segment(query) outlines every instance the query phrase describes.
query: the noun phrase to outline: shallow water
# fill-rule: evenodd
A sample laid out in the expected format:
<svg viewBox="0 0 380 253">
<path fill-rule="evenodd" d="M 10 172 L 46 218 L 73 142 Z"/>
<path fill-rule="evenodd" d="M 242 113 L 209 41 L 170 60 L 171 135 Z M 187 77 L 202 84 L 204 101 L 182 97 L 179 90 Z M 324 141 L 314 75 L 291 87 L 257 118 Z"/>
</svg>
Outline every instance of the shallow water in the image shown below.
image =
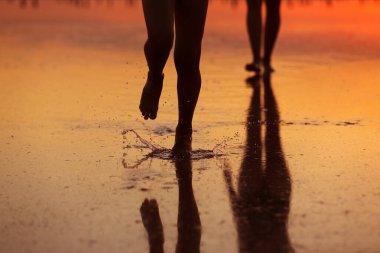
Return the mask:
<svg viewBox="0 0 380 253">
<path fill-rule="evenodd" d="M 35 9 L 29 0 L 26 6 L 20 7 L 20 1 L 0 1 L 0 202 L 0 252 L 149 252 L 149 243 L 139 210 L 145 199 L 156 199 L 163 226 L 166 252 L 182 251 L 181 245 L 194 252 L 248 252 L 377 252 L 380 247 L 380 155 L 380 103 L 380 42 L 380 3 L 376 1 L 314 1 L 282 1 L 282 26 L 274 57 L 275 72 L 271 78 L 248 84 L 244 81 L 249 75 L 244 70 L 245 63 L 251 60 L 245 25 L 245 2 L 210 1 L 203 46 L 202 69 L 203 85 L 194 120 L 193 160 L 172 160 L 169 151 L 173 144 L 177 117 L 176 78 L 171 56 L 165 71 L 165 84 L 157 121 L 143 121 L 138 110 L 141 89 L 146 77 L 146 67 L 142 47 L 146 36 L 140 1 L 88 1 L 89 5 L 74 5 L 75 1 L 54 1 L 44 0 Z"/>
</svg>

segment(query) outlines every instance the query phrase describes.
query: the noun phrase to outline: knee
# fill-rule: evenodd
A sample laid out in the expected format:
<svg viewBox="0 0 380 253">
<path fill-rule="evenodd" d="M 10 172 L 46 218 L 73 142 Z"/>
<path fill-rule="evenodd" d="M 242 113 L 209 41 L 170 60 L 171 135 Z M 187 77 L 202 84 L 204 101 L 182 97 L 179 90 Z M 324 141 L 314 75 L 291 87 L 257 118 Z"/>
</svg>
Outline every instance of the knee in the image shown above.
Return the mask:
<svg viewBox="0 0 380 253">
<path fill-rule="evenodd" d="M 196 49 L 196 50 L 192 49 L 189 49 L 185 50 L 180 50 L 182 51 L 176 50 L 176 51 L 174 55 L 175 65 L 177 72 L 179 76 L 190 77 L 196 77 L 200 76 L 199 64 L 200 58 L 200 50 Z"/>
<path fill-rule="evenodd" d="M 151 33 L 148 35 L 148 39 L 147 44 L 152 47 L 156 49 L 161 51 L 166 52 L 170 51 L 173 45 L 173 40 L 174 36 L 173 32 L 159 32 L 155 33 Z"/>
<path fill-rule="evenodd" d="M 280 13 L 278 9 L 268 9 L 267 12 L 267 18 L 266 16 L 267 23 L 273 24 L 274 23 L 279 23 L 281 18 Z"/>
<path fill-rule="evenodd" d="M 249 8 L 253 8 L 254 10 L 258 10 L 260 9 L 262 4 L 262 0 L 247 0 L 247 4 Z M 268 0 L 270 1 L 272 0 Z"/>
<path fill-rule="evenodd" d="M 278 16 L 280 12 L 280 2 L 281 4 L 280 0 L 273 0 L 269 1 L 267 0 L 266 2 L 267 14 L 270 15 Z"/>
</svg>

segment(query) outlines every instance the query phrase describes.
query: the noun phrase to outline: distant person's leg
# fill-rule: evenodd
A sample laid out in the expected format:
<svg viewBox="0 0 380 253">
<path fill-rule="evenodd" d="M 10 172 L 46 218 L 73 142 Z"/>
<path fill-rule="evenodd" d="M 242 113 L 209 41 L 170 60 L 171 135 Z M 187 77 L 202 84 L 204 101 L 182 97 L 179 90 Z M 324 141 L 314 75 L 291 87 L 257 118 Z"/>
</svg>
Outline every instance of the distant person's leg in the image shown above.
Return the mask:
<svg viewBox="0 0 380 253">
<path fill-rule="evenodd" d="M 178 76 L 177 86 L 179 115 L 178 124 L 176 131 L 176 141 L 172 151 L 175 153 L 184 151 L 188 153 L 191 149 L 192 119 L 197 102 L 201 86 L 201 76 L 199 67 L 201 52 L 201 46 L 208 4 L 208 0 L 181 0 L 176 3 L 175 15 L 176 33 L 176 41 L 174 55 L 176 68 Z"/>
<path fill-rule="evenodd" d="M 262 21 L 261 9 L 262 7 L 262 0 L 247 0 L 247 27 L 250 44 L 253 56 L 253 62 L 246 65 L 246 70 L 251 71 L 260 72 L 261 48 Z"/>
<path fill-rule="evenodd" d="M 281 0 L 266 0 L 267 17 L 266 18 L 265 32 L 264 51 L 263 64 L 266 72 L 272 72 L 273 70 L 271 66 L 271 58 L 276 41 L 279 33 L 280 25 L 280 4 Z"/>
<path fill-rule="evenodd" d="M 149 68 L 148 79 L 142 93 L 140 104 L 140 110 L 145 119 L 152 118 L 150 119 L 155 119 L 157 115 L 158 106 L 163 84 L 163 71 L 173 44 L 174 32 L 174 14 L 175 0 L 142 0 L 145 20 L 147 29 L 148 37 L 144 47 L 145 55 Z"/>
</svg>

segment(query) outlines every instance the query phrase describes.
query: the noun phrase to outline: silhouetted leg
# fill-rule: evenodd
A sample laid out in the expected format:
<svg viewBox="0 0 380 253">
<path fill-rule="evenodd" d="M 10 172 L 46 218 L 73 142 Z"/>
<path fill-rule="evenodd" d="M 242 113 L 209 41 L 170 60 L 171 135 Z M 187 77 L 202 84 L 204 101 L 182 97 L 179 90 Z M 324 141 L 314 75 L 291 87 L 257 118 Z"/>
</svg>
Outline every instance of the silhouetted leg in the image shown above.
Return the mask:
<svg viewBox="0 0 380 253">
<path fill-rule="evenodd" d="M 250 71 L 260 72 L 261 48 L 261 44 L 262 22 L 262 17 L 261 12 L 262 4 L 262 0 L 247 0 L 247 18 L 246 23 L 247 21 L 247 27 L 249 38 L 250 43 L 253 55 L 253 63 L 246 65 L 246 70 Z"/>
<path fill-rule="evenodd" d="M 174 16 L 175 0 L 143 0 L 142 2 L 148 37 L 144 47 L 145 54 L 151 75 L 154 77 L 161 76 L 171 50 L 173 44 L 174 32 Z"/>
<path fill-rule="evenodd" d="M 281 0 L 266 0 L 266 5 L 267 13 L 265 30 L 264 53 L 263 63 L 265 68 L 267 72 L 269 72 L 273 71 L 273 70 L 271 66 L 271 58 L 272 54 L 278 35 L 280 27 L 280 4 Z"/>
<path fill-rule="evenodd" d="M 150 253 L 164 253 L 164 236 L 162 223 L 160 218 L 158 205 L 156 200 L 154 199 L 151 200 L 145 199 L 141 206 L 140 211 L 141 217 L 145 228 L 148 234 Z"/>
<path fill-rule="evenodd" d="M 176 3 L 175 17 L 176 31 L 176 41 L 174 54 L 175 62 L 178 78 L 177 86 L 179 115 L 178 124 L 176 131 L 176 141 L 173 150 L 174 153 L 187 155 L 191 150 L 192 119 L 197 102 L 201 86 L 201 76 L 199 67 L 201 52 L 201 46 L 207 10 L 208 0 L 181 0 Z"/>
<path fill-rule="evenodd" d="M 157 115 L 159 100 L 161 94 L 163 82 L 163 71 L 173 44 L 174 14 L 175 0 L 142 0 L 143 7 L 148 36 L 147 42 L 145 43 L 144 50 L 149 69 L 148 79 L 142 93 L 140 104 L 140 110 L 145 119 L 152 118 L 150 119 L 155 119 Z"/>
<path fill-rule="evenodd" d="M 179 196 L 178 219 L 177 225 L 178 229 L 178 239 L 176 249 L 176 253 L 200 253 L 201 227 L 201 223 L 198 208 L 194 196 L 192 185 L 192 167 L 190 159 L 180 159 L 175 161 L 177 180 L 178 178 Z"/>
</svg>

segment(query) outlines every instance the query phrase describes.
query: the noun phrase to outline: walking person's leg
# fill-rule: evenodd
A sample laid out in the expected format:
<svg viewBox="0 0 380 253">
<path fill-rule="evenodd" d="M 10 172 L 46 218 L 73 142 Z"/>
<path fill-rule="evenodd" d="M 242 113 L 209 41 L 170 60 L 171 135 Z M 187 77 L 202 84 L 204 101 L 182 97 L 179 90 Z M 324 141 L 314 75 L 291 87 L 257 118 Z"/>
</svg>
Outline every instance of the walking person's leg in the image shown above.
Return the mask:
<svg viewBox="0 0 380 253">
<path fill-rule="evenodd" d="M 278 35 L 280 27 L 280 4 L 281 0 L 266 0 L 266 6 L 267 12 L 265 29 L 264 50 L 263 64 L 266 72 L 272 72 L 273 70 L 271 66 L 271 58 L 273 51 Z"/>
<path fill-rule="evenodd" d="M 251 48 L 253 56 L 253 62 L 246 65 L 246 70 L 256 72 L 260 72 L 261 48 L 262 21 L 262 16 L 261 12 L 262 4 L 262 0 L 247 0 L 247 29 Z"/>
<path fill-rule="evenodd" d="M 199 67 L 201 52 L 201 46 L 203 35 L 206 16 L 207 12 L 208 0 L 181 0 L 176 3 L 175 11 L 176 41 L 174 55 L 176 68 L 178 76 L 177 86 L 179 115 L 177 128 L 175 144 L 172 152 L 185 154 L 191 152 L 192 119 L 197 102 L 201 86 L 201 76 Z"/>
<path fill-rule="evenodd" d="M 150 119 L 155 119 L 157 115 L 158 106 L 163 84 L 163 71 L 173 44 L 174 30 L 174 16 L 175 0 L 142 0 L 145 20 L 147 29 L 148 37 L 144 47 L 145 55 L 149 68 L 148 79 L 142 93 L 140 104 L 140 110 L 145 119 L 152 118 Z"/>
</svg>

